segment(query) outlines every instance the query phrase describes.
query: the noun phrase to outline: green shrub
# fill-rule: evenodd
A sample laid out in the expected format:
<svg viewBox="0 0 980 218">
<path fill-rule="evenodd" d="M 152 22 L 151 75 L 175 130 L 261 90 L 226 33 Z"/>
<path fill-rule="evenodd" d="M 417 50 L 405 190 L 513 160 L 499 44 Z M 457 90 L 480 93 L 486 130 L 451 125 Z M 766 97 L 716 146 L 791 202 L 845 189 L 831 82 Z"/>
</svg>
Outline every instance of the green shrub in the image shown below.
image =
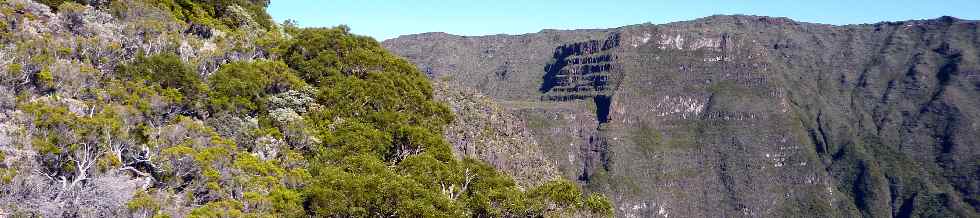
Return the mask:
<svg viewBox="0 0 980 218">
<path fill-rule="evenodd" d="M 360 77 L 365 77 L 371 72 L 396 72 L 404 74 L 421 74 L 413 65 L 396 56 L 389 53 L 373 39 L 369 37 L 350 34 L 346 25 L 333 28 L 319 28 L 303 29 L 298 32 L 293 41 L 285 50 L 283 57 L 284 61 L 299 72 L 300 76 L 311 84 L 318 84 L 330 76 L 339 75 L 350 75 Z"/>
<path fill-rule="evenodd" d="M 137 57 L 135 61 L 131 63 L 118 66 L 116 70 L 117 75 L 124 80 L 137 81 L 152 86 L 156 86 L 165 89 L 171 89 L 180 93 L 185 100 L 192 101 L 201 98 L 207 88 L 198 75 L 196 70 L 191 66 L 185 63 L 176 55 L 167 53 L 147 57 L 143 56 Z"/>
<path fill-rule="evenodd" d="M 150 195 L 145 191 L 138 191 L 133 197 L 127 204 L 128 209 L 133 213 L 137 213 L 145 215 L 150 215 L 157 214 L 161 208 L 161 205 Z"/>
<path fill-rule="evenodd" d="M 188 217 L 197 218 L 207 218 L 230 217 L 245 217 L 245 213 L 242 211 L 243 207 L 242 203 L 237 201 L 231 200 L 224 200 L 222 201 L 210 202 L 200 207 L 193 209 Z"/>
<path fill-rule="evenodd" d="M 9 25 L 7 22 L 0 22 L 0 37 L 1 35 L 3 39 L 7 39 L 11 36 L 9 34 L 10 30 Z M 0 41 L 1 42 L 5 42 L 6 40 L 2 41 Z"/>
<path fill-rule="evenodd" d="M 602 215 L 604 216 L 611 217 L 614 211 L 611 203 L 608 199 L 601 195 L 593 193 L 585 200 L 584 205 L 588 210 L 594 214 Z"/>
<path fill-rule="evenodd" d="M 22 66 L 19 64 L 13 63 L 15 64 L 9 64 L 7 67 L 7 71 L 6 71 L 8 75 L 15 75 L 20 74 L 20 73 L 22 70 Z"/>
<path fill-rule="evenodd" d="M 254 62 L 240 62 L 223 65 L 217 72 L 210 76 L 209 81 L 211 91 L 209 97 L 210 106 L 213 111 L 231 111 L 237 113 L 246 113 L 253 114 L 266 106 L 266 96 L 305 86 L 302 80 L 295 76 L 291 69 L 282 62 L 266 61 L 256 61 Z"/>
<path fill-rule="evenodd" d="M 9 87 L 13 87 L 21 83 L 18 80 L 22 78 L 23 74 L 23 69 L 22 65 L 15 63 L 11 63 L 4 68 L 3 74 L 0 74 L 0 84 L 5 85 Z"/>
<path fill-rule="evenodd" d="M 9 185 L 13 180 L 15 176 L 17 176 L 18 172 L 16 168 L 0 168 L 0 185 Z"/>
<path fill-rule="evenodd" d="M 60 4 L 59 4 L 54 7 L 52 7 L 52 9 L 57 11 L 60 13 L 80 13 L 85 11 L 85 5 L 79 4 L 78 2 L 72 1 L 64 1 Z M 86 1 L 82 1 L 83 4 Z"/>
<path fill-rule="evenodd" d="M 308 196 L 309 212 L 315 217 L 339 216 L 344 217 L 371 217 L 384 216 L 407 217 L 459 217 L 464 215 L 460 209 L 454 202 L 431 187 L 425 187 L 410 179 L 397 174 L 387 167 L 378 159 L 369 155 L 359 155 L 345 158 L 344 163 L 338 166 L 320 165 L 314 168 L 316 180 L 307 188 L 304 196 Z"/>
<path fill-rule="evenodd" d="M 562 208 L 572 208 L 578 206 L 579 199 L 582 194 L 580 188 L 575 184 L 570 181 L 564 180 L 559 180 L 555 181 L 550 181 L 532 190 L 531 191 L 531 195 L 544 201 L 552 203 Z"/>
<path fill-rule="evenodd" d="M 246 16 L 250 17 L 254 21 L 261 27 L 267 29 L 272 29 L 274 25 L 272 20 L 265 10 L 269 3 L 267 0 L 150 0 L 149 2 L 163 9 L 170 11 L 174 18 L 181 21 L 202 24 L 218 28 L 227 29 L 239 28 L 241 23 L 239 16 L 243 16 L 232 9 L 236 6 L 240 7 L 247 12 Z"/>
<path fill-rule="evenodd" d="M 67 2 L 74 2 L 71 0 L 36 0 L 36 2 L 46 5 L 53 11 L 56 11 L 59 5 L 60 6 L 62 3 Z"/>
<path fill-rule="evenodd" d="M 44 69 L 37 74 L 36 86 L 42 89 L 46 89 L 55 88 L 54 85 L 54 79 L 52 74 L 49 69 Z"/>
</svg>

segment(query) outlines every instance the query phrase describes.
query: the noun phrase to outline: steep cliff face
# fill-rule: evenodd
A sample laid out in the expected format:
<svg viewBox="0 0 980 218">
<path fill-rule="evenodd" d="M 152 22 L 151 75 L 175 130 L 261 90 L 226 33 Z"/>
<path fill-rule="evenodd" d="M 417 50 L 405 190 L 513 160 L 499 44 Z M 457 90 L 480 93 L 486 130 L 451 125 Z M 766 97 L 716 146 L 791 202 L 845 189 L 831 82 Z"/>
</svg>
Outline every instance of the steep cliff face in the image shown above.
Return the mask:
<svg viewBox="0 0 980 218">
<path fill-rule="evenodd" d="M 385 47 L 412 60 L 432 77 L 481 91 L 524 119 L 550 161 L 556 162 L 562 174 L 592 190 L 608 194 L 616 201 L 617 215 L 627 217 L 729 217 L 734 216 L 767 217 L 805 213 L 827 216 L 905 217 L 922 215 L 976 217 L 980 204 L 980 86 L 978 22 L 946 17 L 930 20 L 842 26 L 802 23 L 782 18 L 747 16 L 715 16 L 692 21 L 658 25 L 638 25 L 606 30 L 551 31 L 515 36 L 460 37 L 443 34 L 422 34 L 402 37 L 384 42 Z"/>
</svg>

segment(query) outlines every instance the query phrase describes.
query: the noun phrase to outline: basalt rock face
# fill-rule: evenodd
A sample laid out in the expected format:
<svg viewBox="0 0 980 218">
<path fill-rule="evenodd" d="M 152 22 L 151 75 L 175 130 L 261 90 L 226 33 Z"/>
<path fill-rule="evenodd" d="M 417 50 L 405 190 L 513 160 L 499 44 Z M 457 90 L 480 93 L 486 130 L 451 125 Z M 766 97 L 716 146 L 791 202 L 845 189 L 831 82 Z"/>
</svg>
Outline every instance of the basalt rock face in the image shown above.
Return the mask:
<svg viewBox="0 0 980 218">
<path fill-rule="evenodd" d="M 383 42 L 387 48 L 410 59 L 433 78 L 481 91 L 524 120 L 549 161 L 556 163 L 563 176 L 614 199 L 618 217 L 772 217 L 808 215 L 843 217 L 906 217 L 913 216 L 976 217 L 980 207 L 980 44 L 978 22 L 945 17 L 931 20 L 840 26 L 796 22 L 789 19 L 751 16 L 715 16 L 692 21 L 657 25 L 637 25 L 605 30 L 547 31 L 515 36 L 464 37 L 438 33 L 405 36 Z"/>
</svg>

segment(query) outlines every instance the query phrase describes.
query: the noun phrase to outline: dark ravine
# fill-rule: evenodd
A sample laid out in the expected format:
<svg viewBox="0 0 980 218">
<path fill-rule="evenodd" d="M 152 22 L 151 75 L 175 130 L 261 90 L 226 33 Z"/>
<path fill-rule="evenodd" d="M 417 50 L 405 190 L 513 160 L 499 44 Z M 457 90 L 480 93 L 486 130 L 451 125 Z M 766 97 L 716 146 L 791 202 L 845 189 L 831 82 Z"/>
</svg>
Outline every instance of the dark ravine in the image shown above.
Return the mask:
<svg viewBox="0 0 980 218">
<path fill-rule="evenodd" d="M 976 217 L 980 211 L 980 75 L 980 28 L 978 22 L 946 17 L 936 19 L 839 26 L 798 22 L 784 18 L 752 16 L 714 16 L 691 21 L 657 25 L 644 24 L 604 30 L 544 31 L 530 34 L 471 37 L 434 33 L 404 36 L 383 42 L 385 47 L 411 60 L 433 78 L 484 93 L 524 120 L 549 160 L 556 163 L 564 177 L 577 180 L 589 190 L 608 194 L 615 202 L 618 217 L 791 217 L 807 214 L 818 217 Z"/>
</svg>

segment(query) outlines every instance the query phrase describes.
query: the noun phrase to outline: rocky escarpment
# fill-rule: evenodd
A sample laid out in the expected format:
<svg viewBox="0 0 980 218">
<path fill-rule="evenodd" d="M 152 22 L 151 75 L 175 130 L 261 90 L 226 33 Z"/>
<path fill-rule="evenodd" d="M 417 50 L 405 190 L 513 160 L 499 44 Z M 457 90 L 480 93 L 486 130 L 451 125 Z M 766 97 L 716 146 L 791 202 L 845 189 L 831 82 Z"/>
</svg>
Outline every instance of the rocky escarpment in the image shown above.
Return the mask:
<svg viewBox="0 0 980 218">
<path fill-rule="evenodd" d="M 465 157 L 483 160 L 513 177 L 517 183 L 524 187 L 536 187 L 546 182 L 560 178 L 560 174 L 556 167 L 544 156 L 537 142 L 523 120 L 506 110 L 489 98 L 469 88 L 448 85 L 438 82 L 433 82 L 434 91 L 436 99 L 449 105 L 454 114 L 455 119 L 446 129 L 444 135 L 449 142 L 454 145 L 454 153 L 461 158 Z"/>
<path fill-rule="evenodd" d="M 972 217 L 977 215 L 980 173 L 980 71 L 978 22 L 945 17 L 939 19 L 839 26 L 796 22 L 788 19 L 750 16 L 715 16 L 692 21 L 657 25 L 638 25 L 606 30 L 550 31 L 514 36 L 461 37 L 444 34 L 425 34 L 406 36 L 384 42 L 386 47 L 412 60 L 434 78 L 480 90 L 525 120 L 550 161 L 555 161 L 565 178 L 576 179 L 590 190 L 606 193 L 615 199 L 619 216 L 634 217 L 765 217 L 810 214 L 821 216 L 909 217 L 914 216 Z"/>
<path fill-rule="evenodd" d="M 602 96 L 608 98 L 610 76 L 614 74 L 612 69 L 614 60 L 609 51 L 619 46 L 618 34 L 611 34 L 610 38 L 603 40 L 594 40 L 564 45 L 557 47 L 553 56 L 553 62 L 546 66 L 540 91 L 547 94 L 543 98 L 553 101 L 563 101 L 581 99 Z"/>
</svg>

